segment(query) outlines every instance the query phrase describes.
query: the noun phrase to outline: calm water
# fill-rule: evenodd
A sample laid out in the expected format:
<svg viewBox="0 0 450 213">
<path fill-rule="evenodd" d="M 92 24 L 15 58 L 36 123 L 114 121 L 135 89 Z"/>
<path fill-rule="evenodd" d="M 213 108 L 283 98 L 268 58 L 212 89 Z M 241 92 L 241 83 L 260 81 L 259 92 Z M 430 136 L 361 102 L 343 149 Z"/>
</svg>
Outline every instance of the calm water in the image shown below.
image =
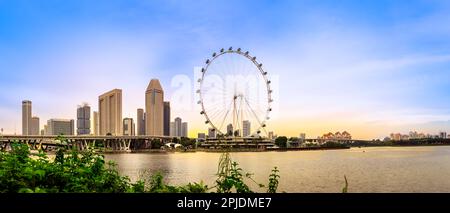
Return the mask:
<svg viewBox="0 0 450 213">
<path fill-rule="evenodd" d="M 231 153 L 232 159 L 238 162 L 245 172 L 254 173 L 254 179 L 262 183 L 267 184 L 269 174 L 274 165 L 279 167 L 281 177 L 279 191 L 294 192 L 341 192 L 344 182 L 344 175 L 348 176 L 349 192 L 450 192 L 450 146 L 441 146 L 437 147 L 388 147 L 354 148 L 347 150 L 306 151 L 272 152 L 253 152 Z M 107 160 L 115 160 L 118 164 L 118 168 L 121 174 L 130 176 L 131 180 L 136 180 L 145 171 L 150 172 L 161 171 L 165 176 L 168 182 L 176 185 L 203 180 L 207 185 L 213 186 L 220 153 L 213 153 L 197 152 L 195 153 L 140 154 L 135 153 L 129 154 L 110 154 L 106 156 Z M 253 189 L 258 188 L 253 184 Z"/>
</svg>

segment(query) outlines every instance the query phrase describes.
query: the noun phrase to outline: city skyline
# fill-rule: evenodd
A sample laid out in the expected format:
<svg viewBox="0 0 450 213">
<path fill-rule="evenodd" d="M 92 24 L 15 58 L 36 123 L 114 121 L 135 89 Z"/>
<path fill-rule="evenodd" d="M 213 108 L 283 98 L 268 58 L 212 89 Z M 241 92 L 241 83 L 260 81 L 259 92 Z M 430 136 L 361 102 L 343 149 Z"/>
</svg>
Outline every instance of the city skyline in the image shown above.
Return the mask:
<svg viewBox="0 0 450 213">
<path fill-rule="evenodd" d="M 276 3 L 265 1 L 240 2 L 216 1 L 210 4 L 210 10 L 197 10 L 205 4 L 202 0 L 182 3 L 129 1 L 125 3 L 85 2 L 68 1 L 64 4 L 31 2 L 10 2 L 1 7 L 0 36 L 0 128 L 4 129 L 3 134 L 21 134 L 21 100 L 33 100 L 33 116 L 39 117 L 41 127 L 51 118 L 76 118 L 76 105 L 86 101 L 96 110 L 97 95 L 115 88 L 123 89 L 123 117 L 137 118 L 136 109 L 145 106 L 143 91 L 151 78 L 159 78 L 165 90 L 165 101 L 171 102 L 172 117 L 181 117 L 189 121 L 189 137 L 208 130 L 196 104 L 194 69 L 203 65 L 204 61 L 211 53 L 230 46 L 240 47 L 253 53 L 261 59 L 271 76 L 278 76 L 281 83 L 275 90 L 279 95 L 275 100 L 279 105 L 278 115 L 268 122 L 268 129 L 278 135 L 298 136 L 301 131 L 312 137 L 319 136 L 325 132 L 349 131 L 353 137 L 365 139 L 382 138 L 393 132 L 408 132 L 412 130 L 434 134 L 450 130 L 450 102 L 446 97 L 450 87 L 450 45 L 449 36 L 450 3 L 446 1 L 435 1 L 426 4 L 420 1 L 408 1 L 408 8 L 402 2 L 382 0 L 362 3 L 357 1 L 333 2 L 288 1 Z M 189 78 L 191 95 L 188 105 L 182 105 L 175 95 L 180 88 L 179 78 Z M 68 14 L 58 13 L 70 9 Z M 235 22 L 243 23 L 236 27 Z"/>
</svg>

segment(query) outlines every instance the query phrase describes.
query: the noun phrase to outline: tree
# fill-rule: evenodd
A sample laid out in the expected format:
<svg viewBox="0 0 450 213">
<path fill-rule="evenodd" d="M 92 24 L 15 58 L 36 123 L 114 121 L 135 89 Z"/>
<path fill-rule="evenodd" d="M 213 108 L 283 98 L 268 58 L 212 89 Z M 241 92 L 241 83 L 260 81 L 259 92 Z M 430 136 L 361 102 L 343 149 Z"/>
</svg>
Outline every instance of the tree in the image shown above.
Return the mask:
<svg viewBox="0 0 450 213">
<path fill-rule="evenodd" d="M 287 141 L 288 141 L 287 137 L 283 136 L 279 136 L 281 137 L 277 137 L 275 140 L 275 143 L 278 147 L 285 148 L 287 147 Z"/>
<path fill-rule="evenodd" d="M 151 143 L 151 148 L 154 149 L 160 149 L 163 145 L 161 141 L 162 140 L 157 139 L 153 139 Z"/>
</svg>

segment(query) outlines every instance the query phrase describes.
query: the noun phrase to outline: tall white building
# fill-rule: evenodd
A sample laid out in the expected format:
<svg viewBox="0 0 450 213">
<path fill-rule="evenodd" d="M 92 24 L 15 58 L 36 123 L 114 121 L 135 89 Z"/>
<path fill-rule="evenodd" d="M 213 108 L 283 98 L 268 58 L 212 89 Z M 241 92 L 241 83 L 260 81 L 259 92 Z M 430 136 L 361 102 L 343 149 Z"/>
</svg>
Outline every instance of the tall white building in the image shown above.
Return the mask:
<svg viewBox="0 0 450 213">
<path fill-rule="evenodd" d="M 181 137 L 188 137 L 188 124 L 187 122 L 183 122 L 182 124 Z"/>
<path fill-rule="evenodd" d="M 99 115 L 97 111 L 93 111 L 93 135 L 97 135 L 95 136 L 99 135 Z"/>
<path fill-rule="evenodd" d="M 122 90 L 118 89 L 115 89 L 110 91 L 99 96 L 99 135 L 122 135 Z"/>
<path fill-rule="evenodd" d="M 39 117 L 32 117 L 31 122 L 30 136 L 31 135 L 39 135 L 40 133 L 40 122 Z"/>
<path fill-rule="evenodd" d="M 90 133 L 90 106 L 87 104 L 83 104 L 82 106 L 78 106 L 77 111 L 77 135 L 89 135 Z"/>
<path fill-rule="evenodd" d="M 24 100 L 23 102 L 22 100 L 22 135 L 30 135 L 31 133 L 32 114 L 32 102 L 28 100 Z"/>
<path fill-rule="evenodd" d="M 242 135 L 243 137 L 247 137 L 251 135 L 251 125 L 250 121 L 246 120 L 244 120 L 243 123 Z"/>
<path fill-rule="evenodd" d="M 174 130 L 175 134 L 175 136 L 181 137 L 182 135 L 182 119 L 178 117 L 177 116 L 174 120 L 175 126 Z"/>
<path fill-rule="evenodd" d="M 177 136 L 176 132 L 175 123 L 176 122 L 170 122 L 170 136 Z"/>
<path fill-rule="evenodd" d="M 124 118 L 123 121 L 123 135 L 126 136 L 134 136 L 135 134 L 135 125 L 132 118 Z"/>
<path fill-rule="evenodd" d="M 160 83 L 158 79 L 152 79 L 149 84 L 146 91 L 145 96 L 145 108 L 146 118 L 145 116 L 146 122 L 145 126 L 146 128 L 146 135 L 153 135 L 160 136 L 164 135 L 164 93 Z"/>
<path fill-rule="evenodd" d="M 137 110 L 137 118 L 136 122 L 137 128 L 137 135 L 145 135 L 146 128 L 145 127 L 145 114 L 143 109 L 139 108 Z"/>
</svg>

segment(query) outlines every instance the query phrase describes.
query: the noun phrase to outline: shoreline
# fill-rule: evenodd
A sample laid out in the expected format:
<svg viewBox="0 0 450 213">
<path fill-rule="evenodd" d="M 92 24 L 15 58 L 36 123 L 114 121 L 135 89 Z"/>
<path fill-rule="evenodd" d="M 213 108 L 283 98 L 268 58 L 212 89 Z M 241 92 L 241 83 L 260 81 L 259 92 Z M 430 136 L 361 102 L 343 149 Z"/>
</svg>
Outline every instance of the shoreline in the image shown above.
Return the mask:
<svg viewBox="0 0 450 213">
<path fill-rule="evenodd" d="M 391 147 L 395 148 L 404 147 L 419 147 L 442 146 L 450 146 L 450 144 L 437 144 L 433 145 L 427 144 L 425 145 L 402 145 L 380 146 L 363 146 L 341 147 L 310 147 L 288 148 L 266 149 L 253 149 L 249 148 L 249 149 L 244 148 L 224 149 L 207 149 L 201 148 L 185 150 L 165 150 L 157 149 L 139 150 L 117 151 L 111 151 L 95 150 L 96 152 L 104 154 L 123 154 L 127 153 L 134 154 L 134 153 L 139 154 L 147 153 L 148 154 L 159 154 L 182 153 L 192 153 L 199 152 L 220 153 L 225 151 L 232 152 L 278 152 L 301 151 L 315 151 L 338 150 L 342 150 L 354 148 L 357 149 L 377 147 Z M 54 153 L 54 151 L 46 151 L 49 153 Z"/>
</svg>

